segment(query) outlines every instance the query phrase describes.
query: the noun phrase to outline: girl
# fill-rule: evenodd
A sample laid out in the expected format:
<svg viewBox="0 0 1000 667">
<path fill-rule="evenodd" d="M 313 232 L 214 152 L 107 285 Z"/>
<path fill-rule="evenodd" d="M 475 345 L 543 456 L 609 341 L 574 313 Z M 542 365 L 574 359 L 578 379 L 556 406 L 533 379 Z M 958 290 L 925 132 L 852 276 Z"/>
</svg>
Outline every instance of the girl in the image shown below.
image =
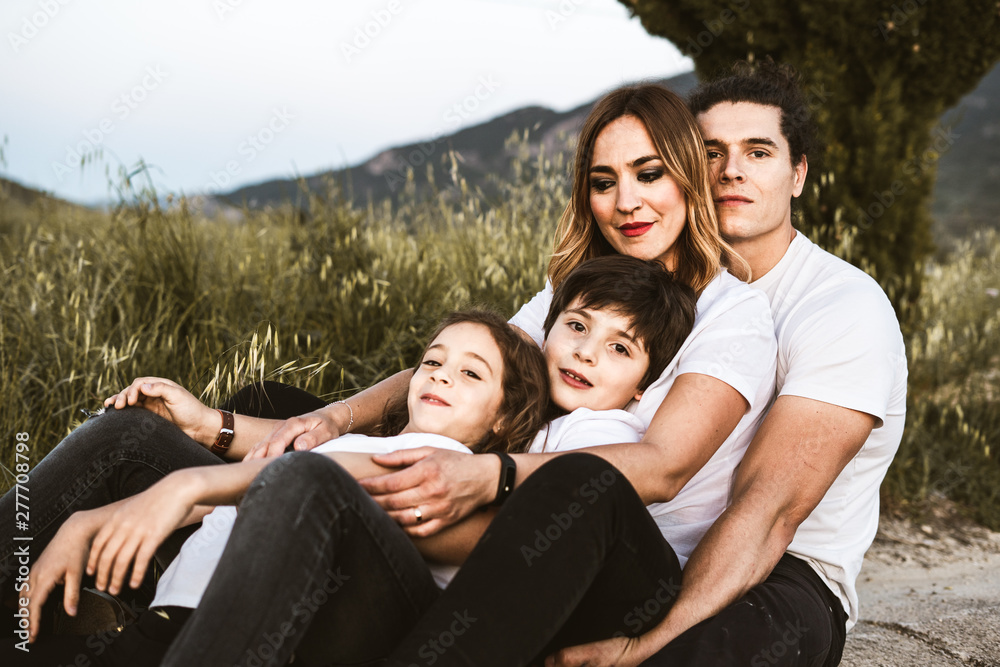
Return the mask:
<svg viewBox="0 0 1000 667">
<path fill-rule="evenodd" d="M 371 463 L 371 453 L 418 446 L 445 447 L 462 453 L 525 451 L 542 426 L 547 407 L 548 385 L 543 357 L 539 349 L 516 334 L 501 317 L 480 310 L 454 313 L 440 324 L 415 368 L 405 402 L 399 402 L 386 413 L 380 439 L 351 434 L 320 449 L 325 455 L 290 456 L 274 461 L 252 461 L 226 466 L 205 466 L 176 471 L 147 490 L 127 500 L 74 514 L 66 521 L 32 569 L 28 604 L 32 640 L 37 634 L 42 605 L 56 582 L 65 582 L 65 609 L 74 614 L 82 571 L 95 576 L 97 588 L 118 593 L 130 568 L 132 587 L 138 586 L 157 547 L 178 527 L 200 520 L 209 506 L 242 503 L 248 533 L 253 533 L 254 488 L 265 490 L 267 481 L 288 467 L 326 476 L 325 489 L 286 489 L 302 495 L 299 515 L 285 519 L 295 522 L 295 531 L 312 525 L 317 531 L 317 550 L 335 549 L 338 567 L 362 565 L 377 586 L 359 576 L 352 582 L 393 611 L 374 613 L 362 624 L 368 638 L 397 635 L 436 594 L 437 588 L 414 546 L 374 502 L 347 509 L 330 498 L 356 478 L 385 470 Z M 109 647 L 106 657 L 112 664 L 159 663 L 166 639 L 188 610 L 168 605 L 160 614 L 148 612 Z M 276 600 L 292 591 L 279 557 L 260 561 L 267 577 L 255 578 L 253 586 L 270 587 L 267 599 Z M 370 540 L 369 524 L 380 524 L 398 534 L 383 542 Z M 61 637 L 63 655 L 71 656 L 81 649 L 82 638 Z M 34 648 L 30 655 L 42 665 L 56 658 L 55 653 Z M 424 550 L 431 554 L 435 543 L 451 539 L 444 535 L 428 542 Z M 259 536 L 258 548 L 267 545 L 270 529 Z M 349 634 L 357 647 L 366 643 L 355 633 Z M 219 530 L 220 518 L 202 528 Z M 238 557 L 254 558 L 252 549 Z M 265 520 L 273 524 L 274 517 L 265 512 Z"/>
</svg>

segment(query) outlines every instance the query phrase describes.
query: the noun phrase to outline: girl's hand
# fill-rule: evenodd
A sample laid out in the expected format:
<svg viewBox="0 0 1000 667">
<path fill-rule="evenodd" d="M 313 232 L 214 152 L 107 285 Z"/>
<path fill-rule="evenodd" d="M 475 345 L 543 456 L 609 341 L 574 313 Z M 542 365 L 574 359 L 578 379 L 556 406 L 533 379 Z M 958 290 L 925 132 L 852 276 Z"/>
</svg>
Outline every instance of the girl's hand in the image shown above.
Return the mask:
<svg viewBox="0 0 1000 667">
<path fill-rule="evenodd" d="M 27 589 L 23 595 L 28 599 L 29 629 L 29 641 L 33 642 L 38 635 L 43 606 L 54 587 L 59 584 L 64 584 L 63 605 L 68 615 L 75 616 L 79 599 L 79 592 L 82 574 L 91 542 L 101 525 L 100 515 L 103 509 L 76 512 L 67 519 L 31 568 Z"/>
<path fill-rule="evenodd" d="M 148 489 L 118 504 L 93 539 L 86 565 L 86 574 L 95 576 L 97 589 L 115 595 L 120 592 L 128 570 L 132 565 L 132 575 L 128 584 L 135 589 L 141 584 L 150 560 L 159 546 L 173 531 L 182 526 L 195 504 L 185 491 L 184 470 L 172 474 Z"/>
<path fill-rule="evenodd" d="M 184 431 L 189 437 L 206 446 L 215 441 L 221 422 L 221 417 L 217 411 L 205 405 L 183 387 L 168 379 L 153 377 L 142 377 L 134 380 L 128 387 L 104 401 L 104 406 L 122 409 L 128 406 L 138 406 L 147 409 L 172 422 Z"/>
<path fill-rule="evenodd" d="M 244 460 L 260 459 L 279 456 L 284 453 L 286 448 L 293 443 L 295 451 L 308 451 L 323 443 L 339 437 L 341 433 L 339 426 L 331 414 L 331 405 L 325 408 L 288 419 L 278 425 L 268 437 L 255 444 L 245 456 Z"/>
<path fill-rule="evenodd" d="M 637 638 L 619 637 L 606 640 L 565 648 L 545 659 L 545 667 L 636 667 L 650 655 L 641 655 L 638 646 L 639 642 Z"/>
</svg>

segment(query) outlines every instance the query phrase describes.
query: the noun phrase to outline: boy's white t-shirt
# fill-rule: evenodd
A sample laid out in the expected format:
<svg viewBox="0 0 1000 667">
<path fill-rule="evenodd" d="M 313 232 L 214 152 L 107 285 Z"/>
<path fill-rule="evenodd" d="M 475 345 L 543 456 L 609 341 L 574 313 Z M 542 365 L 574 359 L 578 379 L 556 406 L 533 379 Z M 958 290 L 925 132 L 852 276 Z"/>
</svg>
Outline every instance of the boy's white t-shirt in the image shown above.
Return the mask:
<svg viewBox="0 0 1000 667">
<path fill-rule="evenodd" d="M 220 506 L 204 517 L 201 527 L 186 540 L 178 555 L 159 579 L 152 607 L 179 606 L 193 609 L 197 606 L 220 560 L 238 514 L 235 506 Z M 634 416 L 622 410 L 594 411 L 583 408 L 552 422 L 537 435 L 531 446 L 531 451 L 556 451 L 598 444 L 639 441 L 644 430 L 642 423 Z M 335 452 L 352 452 L 378 454 L 426 446 L 452 450 L 472 454 L 467 447 L 448 437 L 434 434 L 410 433 L 386 438 L 370 437 L 358 434 L 347 434 L 312 449 L 314 453 Z M 458 570 L 457 566 L 427 563 L 439 587 L 444 588 Z M 585 430 L 588 444 L 583 445 L 580 435 Z"/>
<path fill-rule="evenodd" d="M 711 281 L 698 298 L 695 322 L 691 333 L 658 379 L 647 388 L 639 402 L 632 402 L 627 408 L 647 428 L 677 377 L 686 373 L 704 374 L 719 379 L 738 391 L 748 403 L 748 408 L 736 427 L 710 459 L 671 501 L 647 506 L 665 538 L 675 551 L 682 567 L 706 531 L 728 505 L 733 475 L 772 399 L 775 378 L 777 347 L 770 306 L 764 295 L 723 270 Z M 550 283 L 510 320 L 541 346 L 544 336 L 543 325 L 553 293 Z"/>
<path fill-rule="evenodd" d="M 879 512 L 879 488 L 900 442 L 905 418 L 907 370 L 904 343 L 893 308 L 880 286 L 868 275 L 819 247 L 799 232 L 778 264 L 751 286 L 764 292 L 771 302 L 779 348 L 776 396 L 799 396 L 863 412 L 876 417 L 876 425 L 857 455 L 849 462 L 808 518 L 799 526 L 787 552 L 806 560 L 842 601 L 849 616 L 848 630 L 858 621 L 858 600 L 855 586 L 863 558 L 877 531 Z"/>
</svg>

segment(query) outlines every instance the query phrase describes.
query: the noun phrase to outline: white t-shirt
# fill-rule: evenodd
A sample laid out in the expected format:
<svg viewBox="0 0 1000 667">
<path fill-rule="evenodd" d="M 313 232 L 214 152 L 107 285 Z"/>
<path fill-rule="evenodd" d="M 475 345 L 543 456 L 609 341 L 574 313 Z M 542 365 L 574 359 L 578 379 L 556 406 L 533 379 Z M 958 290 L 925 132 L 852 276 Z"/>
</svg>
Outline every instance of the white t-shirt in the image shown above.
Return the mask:
<svg viewBox="0 0 1000 667">
<path fill-rule="evenodd" d="M 159 579 L 152 607 L 177 606 L 193 609 L 197 606 L 220 560 L 238 514 L 234 506 L 220 506 L 204 517 L 201 527 L 186 540 L 178 555 Z M 580 433 L 587 433 L 588 445 L 639 441 L 644 430 L 642 423 L 632 415 L 621 410 L 595 411 L 582 408 L 555 420 L 538 434 L 533 442 L 531 451 L 554 451 L 582 447 Z M 376 454 L 427 446 L 471 454 L 470 449 L 450 438 L 435 434 L 411 433 L 387 438 L 377 438 L 356 434 L 347 434 L 314 448 L 312 452 L 355 452 Z M 427 563 L 439 587 L 444 588 L 458 570 L 457 566 Z"/>
<path fill-rule="evenodd" d="M 649 510 L 665 538 L 675 551 L 682 567 L 704 534 L 729 503 L 733 475 L 773 396 L 777 348 L 770 307 L 765 296 L 723 270 L 703 291 L 698 299 L 696 316 L 692 332 L 658 379 L 647 388 L 640 401 L 631 403 L 626 409 L 637 416 L 647 428 L 677 377 L 686 373 L 697 373 L 717 378 L 737 390 L 749 404 L 748 409 L 734 430 L 711 458 L 670 502 L 650 505 Z M 509 321 L 529 334 L 541 347 L 544 334 L 543 325 L 552 297 L 551 284 L 544 288 Z"/>
<path fill-rule="evenodd" d="M 855 584 L 865 554 L 877 531 L 879 512 L 879 487 L 900 442 L 905 418 L 907 370 L 904 343 L 893 308 L 879 285 L 865 273 L 817 246 L 801 233 L 797 233 L 780 262 L 751 286 L 763 291 L 771 302 L 779 348 L 776 395 L 803 397 L 871 414 L 878 422 L 857 456 L 845 467 L 813 512 L 801 523 L 787 552 L 806 560 L 842 601 L 849 616 L 848 630 L 858 621 L 858 602 Z"/>
</svg>

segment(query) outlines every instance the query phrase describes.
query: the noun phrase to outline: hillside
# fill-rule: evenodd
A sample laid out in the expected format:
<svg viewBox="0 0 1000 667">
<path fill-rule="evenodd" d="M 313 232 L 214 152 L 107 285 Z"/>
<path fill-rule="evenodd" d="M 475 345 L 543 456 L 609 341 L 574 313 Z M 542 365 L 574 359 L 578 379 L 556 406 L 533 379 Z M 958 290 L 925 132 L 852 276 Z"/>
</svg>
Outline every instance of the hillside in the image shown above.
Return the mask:
<svg viewBox="0 0 1000 667">
<path fill-rule="evenodd" d="M 565 147 L 567 138 L 576 134 L 592 106 L 591 102 L 565 112 L 559 112 L 536 106 L 519 109 L 489 121 L 431 141 L 389 148 L 361 164 L 346 169 L 315 174 L 304 179 L 310 188 L 316 188 L 331 175 L 344 188 L 345 194 L 359 204 L 397 195 L 402 189 L 407 166 L 412 167 L 416 188 L 427 188 L 427 164 L 433 165 L 435 182 L 439 188 L 447 181 L 447 153 L 454 150 L 461 161 L 460 172 L 471 186 L 477 186 L 490 196 L 489 175 L 507 175 L 512 156 L 504 141 L 513 133 L 528 130 L 532 146 L 544 145 L 549 152 Z M 1000 228 L 1000 217 L 995 213 L 1000 207 L 1000 67 L 995 67 L 961 103 L 945 114 L 941 127 L 951 127 L 951 145 L 940 157 L 932 211 L 936 221 L 934 233 L 939 244 L 949 237 L 963 237 L 972 229 L 983 227 Z M 220 197 L 229 204 L 253 208 L 299 200 L 299 185 L 293 180 L 277 179 L 238 189 Z M 684 96 L 697 83 L 693 72 L 662 80 L 669 87 Z"/>
</svg>

